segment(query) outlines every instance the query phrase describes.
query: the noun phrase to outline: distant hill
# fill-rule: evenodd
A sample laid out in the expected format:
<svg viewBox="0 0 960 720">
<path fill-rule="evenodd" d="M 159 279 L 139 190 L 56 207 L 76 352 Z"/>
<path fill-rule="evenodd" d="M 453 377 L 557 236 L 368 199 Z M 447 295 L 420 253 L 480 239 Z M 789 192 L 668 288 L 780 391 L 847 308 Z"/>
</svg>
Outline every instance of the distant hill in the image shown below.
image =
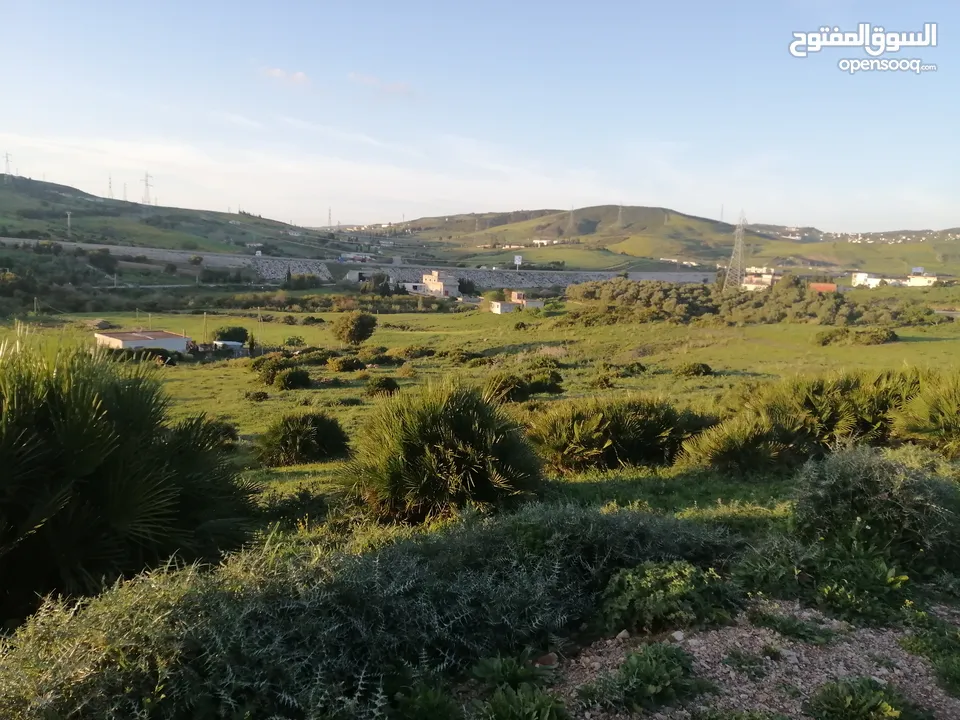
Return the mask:
<svg viewBox="0 0 960 720">
<path fill-rule="evenodd" d="M 72 187 L 18 177 L 8 178 L 0 174 L 0 237 L 19 237 L 63 241 L 68 239 L 67 212 L 70 212 L 70 240 L 136 247 L 147 247 L 215 253 L 254 253 L 258 249 L 266 255 L 305 257 L 335 256 L 338 251 L 326 249 L 327 235 L 296 228 L 287 224 L 244 213 L 227 213 L 156 206 L 99 197 Z"/>
<path fill-rule="evenodd" d="M 733 248 L 734 224 L 685 214 L 667 208 L 606 205 L 563 211 L 554 209 L 459 215 L 423 218 L 407 222 L 402 228 L 462 262 L 511 263 L 515 253 L 534 263 L 564 262 L 567 268 L 582 267 L 589 269 L 639 269 L 642 263 L 726 264 Z M 826 233 L 814 227 L 796 227 L 762 224 L 748 224 L 745 233 L 747 264 L 819 271 L 847 271 L 858 269 L 886 273 L 905 273 L 918 266 L 940 273 L 960 274 L 960 231 L 953 229 L 854 234 Z"/>
<path fill-rule="evenodd" d="M 71 239 L 84 242 L 217 253 L 253 253 L 260 249 L 264 255 L 333 259 L 346 252 L 371 253 L 387 263 L 399 255 L 406 264 L 458 264 L 466 266 L 511 266 L 518 254 L 525 265 L 568 269 L 632 271 L 675 269 L 678 264 L 712 269 L 729 261 L 735 228 L 731 223 L 689 215 L 666 208 L 606 205 L 567 210 L 547 209 L 465 214 L 422 218 L 385 227 L 378 225 L 336 233 L 324 228 L 303 228 L 245 213 L 232 213 L 153 206 L 100 197 L 63 185 L 0 175 L 0 236 L 67 240 L 67 211 L 71 213 Z M 919 265 L 933 272 L 960 275 L 960 228 L 941 230 L 901 230 L 881 233 L 841 234 L 823 232 L 817 228 L 751 224 L 745 233 L 747 264 L 827 272 L 848 272 L 855 269 L 900 275 Z"/>
</svg>

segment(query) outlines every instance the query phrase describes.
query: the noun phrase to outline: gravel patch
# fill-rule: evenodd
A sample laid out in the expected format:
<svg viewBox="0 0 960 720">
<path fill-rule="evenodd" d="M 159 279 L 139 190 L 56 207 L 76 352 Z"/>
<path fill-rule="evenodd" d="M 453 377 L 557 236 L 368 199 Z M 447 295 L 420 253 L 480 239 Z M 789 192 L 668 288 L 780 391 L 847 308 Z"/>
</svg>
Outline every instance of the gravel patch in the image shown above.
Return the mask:
<svg viewBox="0 0 960 720">
<path fill-rule="evenodd" d="M 855 676 L 867 676 L 895 686 L 905 695 L 944 720 L 960 720 L 960 700 L 945 693 L 939 686 L 928 662 L 903 650 L 897 642 L 905 632 L 889 629 L 858 629 L 790 603 L 766 603 L 765 609 L 777 613 L 820 622 L 837 634 L 825 645 L 813 645 L 782 636 L 772 630 L 753 626 L 743 613 L 733 625 L 709 631 L 671 633 L 651 639 L 679 644 L 694 657 L 696 674 L 717 684 L 718 693 L 696 697 L 687 708 L 665 708 L 646 717 L 676 720 L 690 717 L 690 710 L 698 707 L 731 710 L 763 710 L 801 719 L 801 703 L 825 683 Z M 588 720 L 619 720 L 638 716 L 627 713 L 576 709 L 576 688 L 605 672 L 616 670 L 630 652 L 646 642 L 644 638 L 626 637 L 622 632 L 619 637 L 599 641 L 584 649 L 575 657 L 562 661 L 553 691 L 566 701 L 573 717 Z"/>
</svg>

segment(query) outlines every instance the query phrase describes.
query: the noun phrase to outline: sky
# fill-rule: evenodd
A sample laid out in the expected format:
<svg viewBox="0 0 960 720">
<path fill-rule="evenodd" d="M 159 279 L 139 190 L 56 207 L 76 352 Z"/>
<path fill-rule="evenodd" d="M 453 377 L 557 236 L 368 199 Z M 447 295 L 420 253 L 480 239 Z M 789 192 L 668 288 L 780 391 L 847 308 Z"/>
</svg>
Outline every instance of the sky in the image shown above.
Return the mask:
<svg viewBox="0 0 960 720">
<path fill-rule="evenodd" d="M 828 232 L 960 227 L 960 35 L 960 4 L 952 0 L 669 0 L 488 0 L 465 2 L 414 0 L 162 0 L 0 0 L 0 154 L 11 153 L 11 170 L 106 196 L 111 178 L 114 197 L 142 198 L 146 171 L 160 205 L 248 212 L 308 226 L 365 223 L 460 213 L 617 204 L 667 207 L 680 212 L 731 221 L 743 210 L 750 223 L 815 226 Z M 864 22 L 892 32 L 920 32 L 926 22 L 938 24 L 938 47 L 910 48 L 885 58 L 920 58 L 937 72 L 842 72 L 840 59 L 867 57 L 863 48 L 827 48 L 799 59 L 788 51 L 794 32 L 814 32 L 826 25 L 854 32 Z"/>
</svg>

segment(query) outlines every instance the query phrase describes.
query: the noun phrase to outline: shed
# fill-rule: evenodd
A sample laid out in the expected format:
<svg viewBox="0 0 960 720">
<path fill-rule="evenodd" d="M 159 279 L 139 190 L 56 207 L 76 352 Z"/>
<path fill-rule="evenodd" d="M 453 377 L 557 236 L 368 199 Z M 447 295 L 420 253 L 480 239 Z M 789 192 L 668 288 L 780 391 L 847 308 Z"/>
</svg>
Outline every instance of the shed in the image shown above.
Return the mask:
<svg viewBox="0 0 960 720">
<path fill-rule="evenodd" d="M 493 314 L 502 314 L 511 313 L 515 311 L 517 307 L 517 303 L 498 301 L 490 301 L 490 309 Z"/>
<path fill-rule="evenodd" d="M 190 339 L 186 336 L 161 330 L 156 331 L 128 331 L 95 333 L 94 337 L 98 345 L 118 349 L 160 349 L 175 352 L 185 353 Z"/>
</svg>

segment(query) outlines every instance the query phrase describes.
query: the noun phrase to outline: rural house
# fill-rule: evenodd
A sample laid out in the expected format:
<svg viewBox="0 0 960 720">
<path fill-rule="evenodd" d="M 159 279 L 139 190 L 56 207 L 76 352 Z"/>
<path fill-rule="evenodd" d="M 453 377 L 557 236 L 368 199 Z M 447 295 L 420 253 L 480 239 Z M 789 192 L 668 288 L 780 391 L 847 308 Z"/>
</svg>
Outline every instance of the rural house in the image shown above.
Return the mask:
<svg viewBox="0 0 960 720">
<path fill-rule="evenodd" d="M 184 335 L 159 330 L 157 331 L 136 331 L 102 332 L 95 333 L 94 337 L 98 345 L 109 348 L 133 350 L 142 349 L 154 349 L 185 353 L 191 339 Z"/>
</svg>

